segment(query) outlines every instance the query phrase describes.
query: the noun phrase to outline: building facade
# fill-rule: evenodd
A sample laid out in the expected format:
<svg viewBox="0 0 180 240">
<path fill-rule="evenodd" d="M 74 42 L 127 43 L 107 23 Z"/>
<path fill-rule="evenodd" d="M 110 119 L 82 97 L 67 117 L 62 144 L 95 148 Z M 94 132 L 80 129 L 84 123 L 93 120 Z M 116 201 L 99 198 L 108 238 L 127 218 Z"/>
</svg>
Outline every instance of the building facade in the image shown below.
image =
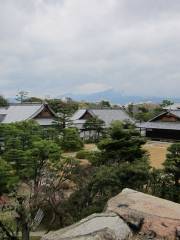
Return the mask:
<svg viewBox="0 0 180 240">
<path fill-rule="evenodd" d="M 166 111 L 147 122 L 145 123 L 139 124 L 141 131 L 145 131 L 146 138 L 147 137 L 156 140 L 180 140 L 180 110 L 168 110 Z"/>
</svg>

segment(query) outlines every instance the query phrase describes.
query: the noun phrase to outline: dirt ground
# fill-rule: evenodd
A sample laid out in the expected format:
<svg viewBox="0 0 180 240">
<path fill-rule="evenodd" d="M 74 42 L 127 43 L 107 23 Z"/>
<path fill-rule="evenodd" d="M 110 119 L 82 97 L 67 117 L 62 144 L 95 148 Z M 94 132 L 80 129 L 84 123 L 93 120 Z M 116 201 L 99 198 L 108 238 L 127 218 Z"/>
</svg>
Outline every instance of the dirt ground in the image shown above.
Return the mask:
<svg viewBox="0 0 180 240">
<path fill-rule="evenodd" d="M 97 146 L 94 144 L 85 144 L 84 147 L 85 150 L 92 151 L 96 151 L 97 150 Z"/>
<path fill-rule="evenodd" d="M 166 142 L 157 142 L 149 141 L 144 145 L 144 149 L 148 151 L 150 159 L 151 165 L 153 167 L 157 168 L 161 168 L 163 167 L 162 164 L 165 160 L 166 159 L 167 149 L 171 144 Z"/>
</svg>

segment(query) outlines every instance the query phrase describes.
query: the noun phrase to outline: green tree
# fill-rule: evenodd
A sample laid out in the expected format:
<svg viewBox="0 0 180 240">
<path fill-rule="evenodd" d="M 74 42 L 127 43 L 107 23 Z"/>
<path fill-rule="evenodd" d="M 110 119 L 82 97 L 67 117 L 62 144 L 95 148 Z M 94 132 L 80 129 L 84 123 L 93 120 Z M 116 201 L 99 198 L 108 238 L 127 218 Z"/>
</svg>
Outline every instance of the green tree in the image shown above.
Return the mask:
<svg viewBox="0 0 180 240">
<path fill-rule="evenodd" d="M 148 193 L 159 197 L 173 201 L 174 201 L 174 182 L 172 176 L 164 171 L 164 169 L 152 169 L 151 173 L 150 171 L 149 179 L 148 183 L 147 188 Z"/>
<path fill-rule="evenodd" d="M 15 149 L 27 150 L 31 148 L 33 142 L 38 140 L 41 139 L 42 135 L 42 130 L 40 126 L 34 121 L 23 121 L 25 122 L 21 122 L 9 124 L 3 125 L 5 124 L 0 125 L 0 129 L 2 130 L 0 134 L 3 139 L 4 145 L 4 150 L 12 149 L 17 148 Z"/>
<path fill-rule="evenodd" d="M 134 126 L 129 125 L 127 129 L 125 124 L 118 121 L 114 121 L 116 122 L 113 122 L 110 129 L 109 130 L 109 136 L 101 141 L 98 145 L 98 146 L 102 153 L 102 159 L 104 163 L 109 165 L 114 164 L 118 164 L 124 162 L 132 162 L 135 160 L 140 159 L 144 156 L 145 152 L 142 148 L 141 146 L 145 143 L 145 139 L 141 137 L 139 132 L 135 130 Z"/>
<path fill-rule="evenodd" d="M 134 107 L 133 103 L 130 103 L 128 106 L 127 112 L 128 110 L 129 115 L 133 117 L 134 113 Z"/>
<path fill-rule="evenodd" d="M 0 159 L 0 196 L 4 193 L 6 193 L 12 191 L 16 186 L 18 182 L 18 178 L 15 171 L 13 169 L 9 163 L 2 159 Z"/>
<path fill-rule="evenodd" d="M 26 98 L 27 100 L 28 93 L 29 92 L 25 91 L 22 90 L 18 92 L 16 96 L 16 100 L 20 102 L 21 103 L 25 102 Z"/>
<path fill-rule="evenodd" d="M 48 99 L 45 101 L 47 101 L 49 105 L 53 110 L 54 112 L 59 113 L 64 112 L 64 113 L 72 115 L 74 112 L 78 110 L 78 105 L 80 105 L 76 102 L 72 100 L 71 101 L 67 101 L 65 102 L 59 99 Z"/>
<path fill-rule="evenodd" d="M 77 151 L 81 149 L 82 149 L 83 145 L 83 141 L 81 139 L 77 129 L 75 128 L 68 128 L 64 129 L 64 135 L 62 139 L 61 145 L 63 149 L 63 150 L 68 151 Z"/>
<path fill-rule="evenodd" d="M 4 125 L 4 124 L 0 125 L 0 129 L 1 129 L 0 133 L 2 141 L 2 145 L 1 150 L 2 156 L 5 160 L 11 164 L 16 171 L 18 176 L 22 179 L 24 179 L 29 178 L 31 174 L 29 170 L 30 168 L 29 167 L 31 163 L 31 159 L 29 156 L 29 152 L 33 145 L 33 142 L 38 141 L 41 139 L 41 129 L 39 125 L 32 121 L 28 121 L 30 122 L 23 122 L 11 124 Z"/>
<path fill-rule="evenodd" d="M 176 144 L 172 144 L 168 149 L 168 152 L 167 157 L 164 163 L 165 172 L 171 175 L 174 183 L 174 201 L 180 201 L 180 143 L 174 143 Z"/>
<path fill-rule="evenodd" d="M 33 217 L 39 207 L 43 209 L 49 208 L 52 218 L 50 223 L 54 224 L 55 219 L 59 218 L 60 213 L 57 207 L 61 208 L 62 201 L 65 201 L 66 196 L 64 192 L 68 185 L 69 181 L 74 181 L 74 177 L 76 174 L 77 161 L 73 159 L 65 159 L 61 157 L 61 149 L 55 142 L 54 133 L 54 129 L 42 129 L 39 125 L 32 121 L 25 122 L 3 125 L 5 124 L 0 124 L 0 137 L 2 140 L 1 151 L 0 155 L 5 159 L 0 162 L 0 186 L 2 190 L 2 193 L 12 190 L 11 183 L 12 181 L 14 187 L 15 179 L 11 175 L 11 173 L 16 175 L 18 183 L 22 182 L 26 182 L 31 190 L 28 195 L 22 196 L 17 190 L 15 209 L 13 208 L 17 215 L 16 220 L 14 217 L 12 220 L 17 226 L 17 233 L 20 229 L 24 240 L 29 238 L 29 232 L 33 225 L 34 227 Z M 68 129 L 65 129 L 65 140 L 66 144 L 78 148 L 83 145 L 76 129 L 72 129 L 71 133 L 68 135 Z M 6 223 L 0 222 L 0 230 L 3 229 L 3 234 L 10 236 L 12 231 L 8 229 Z M 71 136 L 74 136 L 75 143 L 72 142 Z M 16 239 L 17 234 L 13 238 Z"/>
<path fill-rule="evenodd" d="M 7 100 L 1 95 L 0 96 L 0 107 L 7 107 L 9 104 Z"/>
<path fill-rule="evenodd" d="M 166 99 L 165 100 L 164 99 L 160 105 L 162 107 L 166 107 L 172 105 L 174 102 L 170 100 Z"/>
<path fill-rule="evenodd" d="M 154 115 L 153 111 L 149 111 L 145 112 L 140 111 L 134 115 L 135 119 L 141 121 L 145 122 L 153 118 L 154 116 Z"/>
<path fill-rule="evenodd" d="M 48 146 L 52 147 L 52 151 L 54 150 L 54 146 L 57 147 L 54 141 L 58 138 L 56 133 L 54 136 L 54 129 L 42 129 L 38 124 L 33 121 L 26 121 L 28 122 L 23 122 L 12 124 L 0 125 L 0 136 L 2 140 L 2 145 L 1 150 L 3 158 L 13 166 L 17 173 L 20 178 L 25 180 L 26 179 L 32 177 L 33 171 L 32 167 L 33 163 L 32 156 L 32 151 L 34 155 L 34 150 L 38 148 L 42 151 L 43 146 L 45 150 L 50 151 Z M 59 147 L 57 151 L 59 151 Z M 35 146 L 38 145 L 38 147 Z"/>
<path fill-rule="evenodd" d="M 55 227 L 56 222 L 58 222 L 62 227 L 64 224 L 64 217 L 65 213 L 62 214 L 62 210 L 63 206 L 61 206 L 66 199 L 67 199 L 67 195 L 65 193 L 68 189 L 72 191 L 72 189 L 69 185 L 69 183 L 73 182 L 74 183 L 77 177 L 79 166 L 79 162 L 76 160 L 72 158 L 61 157 L 60 161 L 52 162 L 48 162 L 47 166 L 46 167 L 46 171 L 44 175 L 49 176 L 45 178 L 43 176 L 44 184 L 44 185 L 41 191 L 38 191 L 38 204 L 42 202 L 44 206 L 48 208 L 50 212 L 48 216 L 50 220 L 49 222 L 48 220 L 48 229 L 56 228 Z"/>
<path fill-rule="evenodd" d="M 98 146 L 101 151 L 101 155 L 98 154 L 97 162 L 93 160 L 93 164 L 98 167 L 93 180 L 97 190 L 102 189 L 101 195 L 104 190 L 108 197 L 119 191 L 125 187 L 130 187 L 136 189 L 143 190 L 144 185 L 148 180 L 148 176 L 150 167 L 146 153 L 142 148 L 142 145 L 146 142 L 135 129 L 133 125 L 122 123 L 117 121 L 112 123 L 111 127 L 109 131 L 109 136 L 101 141 Z M 107 176 L 109 171 L 110 177 Z M 106 181 L 102 184 L 103 179 Z M 112 181 L 109 180 L 112 178 Z M 98 177 L 98 179 L 95 178 Z"/>
<path fill-rule="evenodd" d="M 23 102 L 28 103 L 41 103 L 44 101 L 40 98 L 36 97 L 27 97 L 29 98 L 25 98 L 23 101 Z"/>
<path fill-rule="evenodd" d="M 44 170 L 49 161 L 51 162 L 60 160 L 61 152 L 59 147 L 57 144 L 50 140 L 39 140 L 41 141 L 34 142 L 32 148 L 29 153 L 29 158 L 33 158 L 31 160 L 31 165 L 32 177 L 34 184 L 35 189 L 37 189 L 39 184 L 40 178 L 41 180 L 41 175 L 43 174 L 43 170 Z"/>
<path fill-rule="evenodd" d="M 87 119 L 83 126 L 84 130 L 84 132 L 88 132 L 89 134 L 89 139 L 93 139 L 95 141 L 99 140 L 101 134 L 102 135 L 104 133 L 105 125 L 104 121 L 100 119 L 97 117 L 94 117 Z"/>
<path fill-rule="evenodd" d="M 30 162 L 28 158 L 28 152 L 21 150 L 17 149 L 13 148 L 15 149 L 10 149 L 6 152 L 3 155 L 4 159 L 13 167 L 17 174 L 21 179 L 27 179 L 25 178 L 29 177 L 29 170 L 28 172 L 29 166 L 29 162 Z"/>
<path fill-rule="evenodd" d="M 109 101 L 102 100 L 101 103 L 100 101 L 98 105 L 102 108 L 111 108 L 111 105 Z"/>
<path fill-rule="evenodd" d="M 68 127 L 71 127 L 72 125 L 71 117 L 74 112 L 78 109 L 78 104 L 72 101 L 64 102 L 60 100 L 52 99 L 54 100 L 49 100 L 48 102 L 50 106 L 57 114 L 57 116 L 54 121 L 54 125 L 60 134 L 63 135 L 64 133 L 64 129 Z"/>
<path fill-rule="evenodd" d="M 66 111 L 65 109 L 63 110 L 56 115 L 58 115 L 55 119 L 53 123 L 54 123 L 55 128 L 58 130 L 59 134 L 63 135 L 64 133 L 64 129 L 71 126 L 72 124 L 71 117 L 71 113 L 70 115 L 69 111 Z"/>
</svg>

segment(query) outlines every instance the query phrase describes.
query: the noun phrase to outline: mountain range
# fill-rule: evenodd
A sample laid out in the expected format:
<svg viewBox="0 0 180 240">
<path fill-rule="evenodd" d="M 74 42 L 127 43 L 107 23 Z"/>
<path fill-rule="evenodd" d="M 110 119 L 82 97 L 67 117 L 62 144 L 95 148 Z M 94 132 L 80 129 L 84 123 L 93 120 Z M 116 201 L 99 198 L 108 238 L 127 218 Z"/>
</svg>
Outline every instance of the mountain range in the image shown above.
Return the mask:
<svg viewBox="0 0 180 240">
<path fill-rule="evenodd" d="M 163 101 L 161 100 L 168 99 L 174 102 L 180 102 L 180 98 L 176 97 L 167 97 L 159 96 L 161 97 L 152 96 L 148 97 L 146 96 L 126 95 L 125 95 L 120 92 L 113 89 L 109 89 L 107 90 L 89 94 L 82 94 L 68 93 L 54 97 L 57 99 L 71 98 L 72 99 L 77 101 L 94 102 L 98 102 L 102 100 L 104 100 L 108 101 L 113 104 L 118 104 L 122 105 L 130 103 L 150 102 L 155 103 L 159 103 Z M 8 100 L 10 103 L 14 103 L 18 101 L 15 100 L 15 98 L 8 98 Z"/>
<path fill-rule="evenodd" d="M 106 100 L 114 104 L 126 104 L 131 103 L 148 102 L 159 103 L 163 101 L 161 100 L 167 99 L 167 97 L 157 97 L 151 96 L 153 97 L 134 96 L 123 95 L 123 94 L 119 92 L 112 89 L 110 89 L 105 91 L 88 94 L 78 94 L 68 93 L 60 96 L 57 98 L 64 98 L 68 97 L 74 99 L 72 100 L 81 101 L 97 102 L 102 100 Z M 175 102 L 180 102 L 180 98 L 168 98 L 169 99 Z"/>
</svg>

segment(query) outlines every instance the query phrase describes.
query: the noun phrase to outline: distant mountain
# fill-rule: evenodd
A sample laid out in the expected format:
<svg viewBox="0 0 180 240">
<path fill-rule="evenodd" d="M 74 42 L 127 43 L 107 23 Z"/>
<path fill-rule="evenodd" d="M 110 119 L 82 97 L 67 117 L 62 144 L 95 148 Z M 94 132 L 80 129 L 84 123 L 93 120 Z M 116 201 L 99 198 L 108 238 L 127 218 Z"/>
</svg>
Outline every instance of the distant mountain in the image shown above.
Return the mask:
<svg viewBox="0 0 180 240">
<path fill-rule="evenodd" d="M 159 103 L 163 100 L 167 98 L 168 97 L 149 97 L 135 96 L 131 96 L 123 95 L 119 92 L 112 89 L 110 89 L 105 91 L 89 94 L 76 94 L 68 93 L 58 97 L 58 98 L 62 98 L 69 97 L 73 99 L 73 100 L 82 101 L 97 102 L 102 100 L 106 100 L 109 101 L 114 104 L 126 104 L 132 102 L 132 103 L 145 102 L 150 101 L 155 103 Z M 179 99 L 175 98 L 177 99 L 170 99 L 173 100 L 175 102 L 180 102 L 180 97 Z"/>
<path fill-rule="evenodd" d="M 55 98 L 63 99 L 69 97 L 73 99 L 73 100 L 80 101 L 94 102 L 98 102 L 102 100 L 106 100 L 112 103 L 113 104 L 122 104 L 120 105 L 131 103 L 148 102 L 159 103 L 163 101 L 161 100 L 167 99 L 167 98 L 177 103 L 178 102 L 180 102 L 180 98 L 164 97 L 152 97 L 134 96 L 124 95 L 118 91 L 117 91 L 113 89 L 109 89 L 109 90 L 98 92 L 90 94 L 80 94 L 68 93 L 61 95 Z M 15 98 L 8 98 L 8 101 L 11 103 L 15 103 L 17 102 Z"/>
</svg>

